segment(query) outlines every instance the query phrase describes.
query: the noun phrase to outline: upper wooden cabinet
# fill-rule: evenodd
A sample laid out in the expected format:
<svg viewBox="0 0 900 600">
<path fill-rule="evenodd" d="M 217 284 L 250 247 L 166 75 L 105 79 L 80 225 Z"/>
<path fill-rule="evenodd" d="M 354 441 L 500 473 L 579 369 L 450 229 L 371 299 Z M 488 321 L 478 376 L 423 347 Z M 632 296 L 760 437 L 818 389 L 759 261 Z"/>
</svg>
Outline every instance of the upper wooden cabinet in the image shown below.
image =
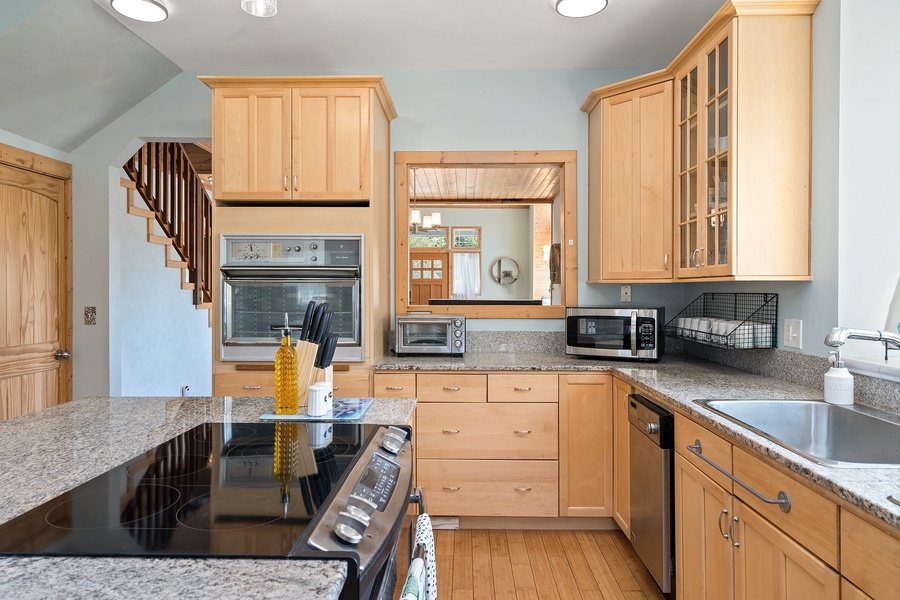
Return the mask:
<svg viewBox="0 0 900 600">
<path fill-rule="evenodd" d="M 670 264 L 676 280 L 806 280 L 810 279 L 811 17 L 819 0 L 757 2 L 753 0 L 734 0 L 725 4 L 665 70 L 593 91 L 581 108 L 586 112 L 601 111 L 597 121 L 610 131 L 591 134 L 590 190 L 601 210 L 591 212 L 591 227 L 602 235 L 590 237 L 593 244 L 600 243 L 600 251 L 589 248 L 591 258 L 601 254 L 604 271 L 590 270 L 589 280 L 659 281 L 658 272 L 630 268 L 628 260 L 649 248 L 644 226 L 652 227 L 653 216 L 622 213 L 628 196 L 641 196 L 646 185 L 644 170 L 633 167 L 646 150 L 633 142 L 643 134 L 643 126 L 633 131 L 624 126 L 622 114 L 616 117 L 617 101 L 674 78 L 674 111 L 670 118 L 671 145 L 661 146 L 672 164 L 669 185 L 675 199 L 669 227 L 674 237 Z M 609 213 L 614 221 L 618 210 L 617 232 L 607 232 L 602 218 Z M 618 261 L 619 270 L 607 269 L 608 261 Z M 615 138 L 631 134 L 631 143 Z"/>
<path fill-rule="evenodd" d="M 215 199 L 222 201 L 314 201 L 364 203 L 370 201 L 375 155 L 378 151 L 390 151 L 376 146 L 376 141 L 387 138 L 376 129 L 385 129 L 396 113 L 381 77 L 332 77 L 242 78 L 200 77 L 213 91 L 213 185 Z"/>
</svg>

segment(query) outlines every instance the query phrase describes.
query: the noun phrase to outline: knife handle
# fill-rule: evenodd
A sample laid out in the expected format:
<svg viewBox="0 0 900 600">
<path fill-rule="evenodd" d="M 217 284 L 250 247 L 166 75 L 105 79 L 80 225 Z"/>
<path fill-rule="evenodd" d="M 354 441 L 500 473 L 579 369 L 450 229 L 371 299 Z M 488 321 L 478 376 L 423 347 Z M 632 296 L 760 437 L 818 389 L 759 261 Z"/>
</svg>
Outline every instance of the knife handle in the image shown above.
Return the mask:
<svg viewBox="0 0 900 600">
<path fill-rule="evenodd" d="M 312 316 L 315 309 L 315 301 L 310 300 L 307 306 L 302 325 L 302 330 L 298 336 L 298 340 L 304 340 L 308 339 L 309 335 L 309 331 L 312 319 Z"/>
</svg>

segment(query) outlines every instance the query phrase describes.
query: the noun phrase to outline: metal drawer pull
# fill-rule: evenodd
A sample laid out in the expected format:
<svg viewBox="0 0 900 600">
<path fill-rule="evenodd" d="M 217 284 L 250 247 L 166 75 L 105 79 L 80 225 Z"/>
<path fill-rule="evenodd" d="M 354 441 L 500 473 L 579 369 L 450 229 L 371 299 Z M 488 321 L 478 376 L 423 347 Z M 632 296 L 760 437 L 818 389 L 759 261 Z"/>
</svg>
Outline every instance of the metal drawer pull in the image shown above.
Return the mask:
<svg viewBox="0 0 900 600">
<path fill-rule="evenodd" d="M 521 492 L 528 492 L 532 490 L 532 487 L 517 487 L 519 486 L 515 487 L 515 490 Z"/>
<path fill-rule="evenodd" d="M 669 270 L 669 255 L 667 252 L 664 256 L 664 264 L 665 270 Z"/>
<path fill-rule="evenodd" d="M 288 191 L 288 176 L 286 175 L 284 175 L 284 180 L 283 185 L 284 191 Z"/>
<path fill-rule="evenodd" d="M 460 433 L 460 430 L 458 429 L 443 429 L 442 432 L 446 434 L 456 434 Z"/>
<path fill-rule="evenodd" d="M 402 391 L 404 388 L 404 386 L 386 386 L 385 390 L 398 391 Z"/>
<path fill-rule="evenodd" d="M 760 500 L 766 503 L 779 505 L 782 511 L 786 513 L 790 511 L 791 507 L 791 503 L 787 493 L 783 491 L 779 491 L 776 499 L 771 499 L 764 496 L 709 459 L 702 455 L 702 444 L 698 438 L 693 445 L 686 446 L 686 449 L 727 477 L 748 491 Z"/>
<path fill-rule="evenodd" d="M 458 387 L 452 387 L 444 386 L 443 389 L 445 391 L 460 391 L 460 388 Z"/>
<path fill-rule="evenodd" d="M 729 526 L 729 533 L 732 539 L 732 543 L 733 547 L 738 548 L 740 547 L 740 542 L 734 539 L 734 525 L 739 521 L 739 517 L 735 516 L 732 520 Z"/>
<path fill-rule="evenodd" d="M 460 490 L 460 486 L 443 486 L 443 489 L 447 491 L 456 491 Z"/>
<path fill-rule="evenodd" d="M 532 388 L 530 387 L 514 387 L 514 391 L 519 392 L 524 392 L 531 391 Z"/>
<path fill-rule="evenodd" d="M 727 508 L 726 508 L 721 511 L 718 520 L 718 526 L 721 534 L 724 539 L 730 539 L 730 534 L 725 531 L 722 525 L 722 517 L 727 516 L 729 512 Z"/>
<path fill-rule="evenodd" d="M 533 431 L 529 429 L 518 429 L 514 430 L 515 435 L 516 434 L 523 435 L 529 434 Z"/>
<path fill-rule="evenodd" d="M 262 388 L 262 386 L 260 385 L 250 386 L 252 385 L 244 385 L 243 388 L 247 390 L 257 390 Z"/>
<path fill-rule="evenodd" d="M 299 176 L 295 175 L 293 177 L 293 187 L 294 191 L 298 191 L 298 177 Z"/>
</svg>

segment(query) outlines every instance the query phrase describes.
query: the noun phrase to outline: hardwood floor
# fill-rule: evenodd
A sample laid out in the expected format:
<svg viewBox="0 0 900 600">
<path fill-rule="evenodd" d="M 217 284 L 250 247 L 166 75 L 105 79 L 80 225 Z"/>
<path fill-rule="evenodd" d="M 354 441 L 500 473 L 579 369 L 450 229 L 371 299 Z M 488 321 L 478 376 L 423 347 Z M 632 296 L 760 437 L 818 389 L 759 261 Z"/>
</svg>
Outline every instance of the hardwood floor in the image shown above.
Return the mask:
<svg viewBox="0 0 900 600">
<path fill-rule="evenodd" d="M 619 531 L 495 530 L 435 530 L 435 545 L 438 579 L 438 598 L 445 600 L 489 598 L 508 599 L 598 599 L 654 600 L 663 598 L 651 576 L 637 557 L 625 536 Z M 398 599 L 407 568 L 401 563 L 398 567 L 398 581 L 394 597 Z M 408 556 L 406 536 L 402 537 L 399 556 Z"/>
</svg>

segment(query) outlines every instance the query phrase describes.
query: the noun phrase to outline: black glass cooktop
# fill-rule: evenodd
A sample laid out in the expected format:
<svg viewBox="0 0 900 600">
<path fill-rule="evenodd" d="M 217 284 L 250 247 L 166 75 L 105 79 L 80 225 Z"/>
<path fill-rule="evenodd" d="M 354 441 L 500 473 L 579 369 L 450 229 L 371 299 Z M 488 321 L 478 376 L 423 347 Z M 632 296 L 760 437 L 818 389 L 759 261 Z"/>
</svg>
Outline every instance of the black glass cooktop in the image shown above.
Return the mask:
<svg viewBox="0 0 900 600">
<path fill-rule="evenodd" d="M 0 526 L 0 554 L 128 556 L 287 556 L 338 483 L 376 426 L 318 423 L 213 423 L 200 425 Z"/>
</svg>

